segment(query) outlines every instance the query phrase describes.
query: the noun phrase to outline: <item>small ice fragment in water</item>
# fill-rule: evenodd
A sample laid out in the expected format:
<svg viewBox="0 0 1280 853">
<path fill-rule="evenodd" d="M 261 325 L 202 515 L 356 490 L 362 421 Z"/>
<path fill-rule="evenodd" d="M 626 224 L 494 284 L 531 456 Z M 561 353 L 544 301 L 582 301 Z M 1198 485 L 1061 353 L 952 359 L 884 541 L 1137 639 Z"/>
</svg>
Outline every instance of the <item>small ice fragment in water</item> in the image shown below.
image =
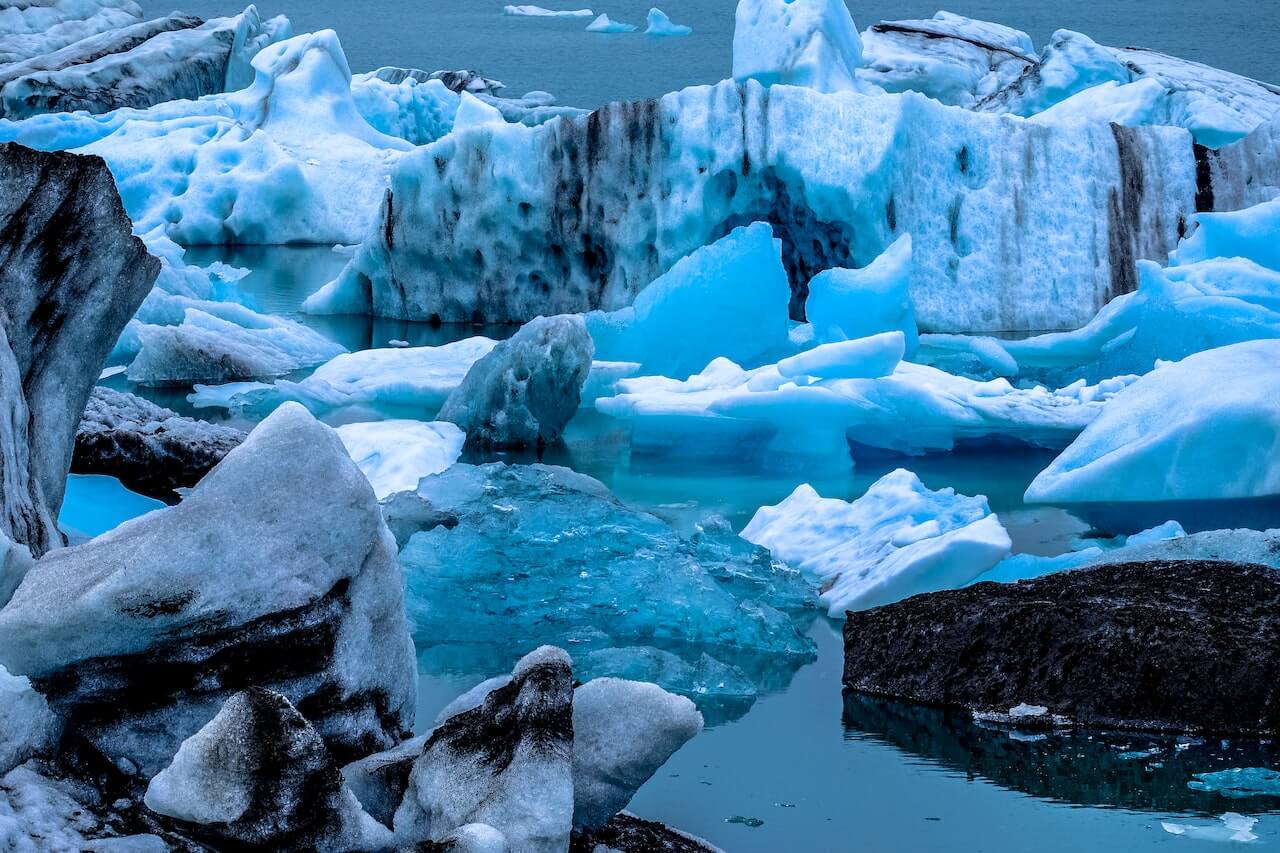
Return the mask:
<svg viewBox="0 0 1280 853">
<path fill-rule="evenodd" d="M 764 821 L 758 818 L 739 816 L 728 817 L 725 822 L 731 824 L 739 824 L 751 828 L 757 828 L 764 825 Z"/>
<path fill-rule="evenodd" d="M 1187 784 L 1193 790 L 1210 793 L 1216 793 L 1229 798 L 1244 798 L 1256 796 L 1280 797 L 1280 771 L 1264 768 L 1236 768 L 1215 772 L 1193 774 L 1195 778 Z"/>
<path fill-rule="evenodd" d="M 638 28 L 634 25 L 628 24 L 611 20 L 607 14 L 601 14 L 592 23 L 587 26 L 587 31 L 599 33 L 628 33 L 633 32 Z"/>
<path fill-rule="evenodd" d="M 400 339 L 390 339 L 387 343 L 388 346 L 394 348 L 407 348 L 411 345 L 408 341 Z"/>
<path fill-rule="evenodd" d="M 1239 842 L 1250 842 L 1258 840 L 1258 836 L 1251 831 L 1258 819 L 1231 812 L 1220 816 L 1222 826 L 1178 823 L 1165 821 L 1160 824 L 1167 833 L 1202 841 Z"/>
<path fill-rule="evenodd" d="M 1009 709 L 1009 716 L 1013 718 L 1028 717 L 1038 717 L 1047 714 L 1049 709 L 1045 706 L 1031 705 L 1022 703 Z"/>
</svg>

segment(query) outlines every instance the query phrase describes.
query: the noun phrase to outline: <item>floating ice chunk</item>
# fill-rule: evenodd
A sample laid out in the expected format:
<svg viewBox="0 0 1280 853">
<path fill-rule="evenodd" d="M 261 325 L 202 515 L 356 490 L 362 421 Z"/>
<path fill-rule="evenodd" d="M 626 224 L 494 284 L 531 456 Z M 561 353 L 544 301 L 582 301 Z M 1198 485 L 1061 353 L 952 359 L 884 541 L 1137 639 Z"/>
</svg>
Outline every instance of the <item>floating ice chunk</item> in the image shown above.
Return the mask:
<svg viewBox="0 0 1280 853">
<path fill-rule="evenodd" d="M 1214 772 L 1193 774 L 1195 778 L 1187 784 L 1193 790 L 1216 793 L 1229 798 L 1240 799 L 1258 796 L 1280 797 L 1280 771 L 1266 768 L 1237 768 Z"/>
<path fill-rule="evenodd" d="M 589 9 L 567 10 L 553 10 L 533 5 L 505 5 L 503 15 L 523 17 L 591 17 L 594 13 Z"/>
<path fill-rule="evenodd" d="M 825 93 L 859 89 L 855 72 L 862 63 L 862 41 L 844 0 L 740 0 L 736 10 L 733 46 L 733 77 L 738 80 L 755 79 L 765 85 L 783 84 L 807 87 Z"/>
<path fill-rule="evenodd" d="M 872 379 L 892 375 L 905 356 L 905 338 L 901 331 L 893 331 L 860 339 L 824 344 L 778 362 L 777 368 L 780 375 L 788 379 L 798 380 L 807 377 L 815 379 Z"/>
<path fill-rule="evenodd" d="M 604 360 L 638 362 L 646 372 L 684 379 L 720 355 L 751 368 L 791 351 L 788 335 L 788 305 L 792 293 L 781 258 L 781 244 L 767 223 L 759 222 L 735 230 L 675 263 L 670 270 L 641 290 L 632 306 L 613 312 L 591 312 L 585 318 L 599 358 Z"/>
<path fill-rule="evenodd" d="M 522 327 L 514 336 L 495 345 L 490 352 L 478 360 L 443 405 L 437 418 L 457 424 L 465 432 L 468 445 L 497 448 L 544 447 L 557 441 L 579 407 L 582 389 L 592 364 L 593 342 L 580 315 L 562 315 L 548 318 L 539 317 Z"/>
<path fill-rule="evenodd" d="M 4 775 L 36 753 L 53 746 L 61 726 L 51 711 L 44 697 L 34 690 L 28 678 L 11 675 L 4 667 L 0 665 L 0 776 Z"/>
<path fill-rule="evenodd" d="M 1167 364 L 1146 375 L 1110 402 L 1097 420 L 1032 483 L 1025 494 L 1028 502 L 1053 503 L 1143 502 L 1280 496 L 1280 339 L 1237 344 L 1193 355 L 1178 363 Z"/>
<path fill-rule="evenodd" d="M 1049 710 L 1046 706 L 1031 705 L 1022 703 L 1009 709 L 1008 714 L 1011 718 L 1034 717 L 1040 717 L 1046 715 Z"/>
<path fill-rule="evenodd" d="M 421 478 L 445 470 L 460 457 L 465 439 L 463 432 L 451 422 L 427 423 L 409 420 L 389 420 L 376 422 L 346 424 L 335 429 L 348 452 L 369 480 L 377 497 L 382 499 L 396 492 L 414 489 Z"/>
<path fill-rule="evenodd" d="M 855 270 L 838 268 L 822 272 L 811 279 L 805 309 L 808 320 L 813 324 L 817 340 L 823 342 L 861 338 L 896 329 L 905 335 L 907 356 L 914 354 L 918 340 L 914 309 L 909 289 L 912 275 L 912 241 L 908 234 L 898 239 L 867 267 Z"/>
<path fill-rule="evenodd" d="M 822 581 L 821 600 L 832 618 L 841 618 L 847 610 L 870 609 L 921 593 L 961 587 L 989 570 L 1010 553 L 1011 540 L 984 497 L 967 497 L 949 489 L 929 491 L 913 473 L 899 468 L 872 485 L 865 495 L 852 502 L 821 498 L 811 486 L 801 485 L 780 505 L 760 508 L 741 534 L 747 540 L 768 548 L 776 557 Z"/>
<path fill-rule="evenodd" d="M 1162 821 L 1161 825 L 1165 832 L 1195 840 L 1218 842 L 1252 842 L 1258 840 L 1258 836 L 1252 831 L 1258 819 L 1234 813 L 1227 813 L 1221 816 L 1221 825 L 1207 825 Z"/>
<path fill-rule="evenodd" d="M 586 27 L 588 32 L 603 33 L 628 33 L 633 32 L 637 29 L 636 25 L 629 24 L 611 20 L 608 15 L 602 13 Z"/>
<path fill-rule="evenodd" d="M 692 33 L 692 26 L 674 24 L 666 13 L 656 8 L 651 8 L 648 13 L 646 34 L 657 36 L 686 36 Z"/>
<path fill-rule="evenodd" d="M 1180 267 L 1216 258 L 1245 258 L 1269 270 L 1280 271 L 1280 197 L 1245 209 L 1227 212 L 1195 214 L 1189 219 L 1193 230 L 1171 255 L 1171 263 Z"/>
<path fill-rule="evenodd" d="M 574 690 L 572 711 L 573 741 L 574 827 L 597 828 L 605 824 L 626 806 L 639 788 L 682 746 L 703 730 L 703 718 L 689 699 L 673 695 L 655 685 L 610 678 L 600 678 L 588 682 Z"/>
</svg>

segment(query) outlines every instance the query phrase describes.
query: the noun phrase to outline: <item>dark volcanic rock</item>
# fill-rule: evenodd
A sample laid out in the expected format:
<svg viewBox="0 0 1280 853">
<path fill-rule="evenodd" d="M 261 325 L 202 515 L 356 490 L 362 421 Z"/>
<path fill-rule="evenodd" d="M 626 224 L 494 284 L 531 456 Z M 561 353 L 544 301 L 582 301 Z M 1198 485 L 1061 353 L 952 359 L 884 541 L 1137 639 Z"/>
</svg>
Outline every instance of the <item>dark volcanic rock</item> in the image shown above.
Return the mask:
<svg viewBox="0 0 1280 853">
<path fill-rule="evenodd" d="M 627 813 L 622 813 L 613 818 L 607 825 L 597 830 L 575 832 L 569 848 L 569 853 L 596 853 L 602 849 L 619 853 L 719 853 L 718 849 L 701 840 L 654 821 L 648 821 Z"/>
<path fill-rule="evenodd" d="M 38 554 L 62 543 L 60 534 L 38 516 L 55 517 L 60 509 L 77 425 L 106 356 L 152 286 L 161 266 L 133 234 L 111 174 L 99 157 L 37 152 L 14 143 L 0 145 L 0 322 L 8 341 L 10 371 L 16 371 L 27 411 L 27 439 L 29 444 L 27 504 L 37 489 L 45 511 L 14 518 L 10 509 L 11 475 L 15 473 L 7 461 L 0 497 L 0 519 L 18 522 L 8 535 Z M 17 411 L 10 402 L 3 407 L 6 418 Z"/>
<path fill-rule="evenodd" d="M 108 475 L 118 478 L 131 490 L 172 502 L 176 499 L 175 489 L 193 486 L 231 451 L 245 440 L 246 434 L 238 430 L 185 417 L 133 395 L 98 386 L 94 388 L 76 436 L 71 470 L 75 473 Z"/>
<path fill-rule="evenodd" d="M 1066 572 L 1012 585 L 987 583 L 960 590 L 928 594 L 874 610 L 849 614 L 845 629 L 845 686 L 854 690 L 941 705 L 1005 710 L 1020 703 L 1046 706 L 1084 726 L 1271 736 L 1280 731 L 1280 572 L 1266 567 L 1211 561 L 1153 561 Z"/>
</svg>

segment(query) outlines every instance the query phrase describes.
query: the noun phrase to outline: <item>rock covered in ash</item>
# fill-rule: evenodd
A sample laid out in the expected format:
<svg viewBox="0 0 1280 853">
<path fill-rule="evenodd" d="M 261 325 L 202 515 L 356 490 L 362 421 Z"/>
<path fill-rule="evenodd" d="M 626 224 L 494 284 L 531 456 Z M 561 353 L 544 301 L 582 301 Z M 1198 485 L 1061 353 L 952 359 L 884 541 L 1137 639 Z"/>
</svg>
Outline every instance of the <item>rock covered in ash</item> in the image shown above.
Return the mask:
<svg viewBox="0 0 1280 853">
<path fill-rule="evenodd" d="M 616 816 L 605 826 L 595 830 L 581 830 L 574 833 L 568 853 L 723 853 L 719 849 L 705 841 L 657 822 L 645 820 L 627 813 L 623 813 Z"/>
<path fill-rule="evenodd" d="M 395 817 L 395 830 L 399 841 L 440 841 L 463 825 L 483 822 L 504 834 L 509 849 L 537 853 L 560 853 L 568 847 L 574 808 L 573 751 L 573 681 L 570 658 L 563 650 L 543 646 L 517 663 L 509 684 L 489 693 L 479 706 L 451 717 L 434 730 L 411 771 L 407 791 Z"/>
<path fill-rule="evenodd" d="M 12 143 L 0 145 L 0 329 L 8 344 L 0 344 L 0 450 L 4 471 L 0 495 L 0 531 L 38 555 L 63 542 L 52 521 L 60 510 L 77 425 L 106 356 L 158 276 L 159 264 L 134 235 L 111 175 L 102 159 L 63 153 L 41 153 Z"/>
<path fill-rule="evenodd" d="M 183 743 L 170 764 L 151 780 L 144 799 L 148 809 L 175 819 L 196 837 L 208 837 L 219 842 L 276 850 L 349 851 L 383 849 L 390 844 L 390 832 L 367 815 L 348 787 L 320 735 L 285 697 L 268 689 L 252 688 L 229 698 L 215 717 Z"/>
<path fill-rule="evenodd" d="M 149 496 L 172 500 L 177 489 L 194 485 L 247 437 L 243 431 L 186 417 L 131 394 L 96 385 L 93 390 L 76 435 L 72 472 L 87 474 L 104 474 L 118 478 L 130 489 Z"/>
<path fill-rule="evenodd" d="M 851 613 L 845 627 L 844 685 L 853 690 L 921 702 L 983 710 L 1012 708 L 1026 702 L 1086 726 L 1271 736 L 1280 730 L 1280 697 L 1273 688 L 1280 676 L 1280 573 L 1269 567 L 1203 560 L 1171 561 L 1155 560 L 1064 572 L 1014 584 L 983 583 L 966 589 L 928 594 L 870 611 Z"/>
<path fill-rule="evenodd" d="M 590 372 L 594 346 L 581 316 L 563 315 L 534 319 L 475 363 L 441 409 L 438 420 L 455 423 L 466 433 L 469 446 L 500 448 L 544 447 L 560 439 L 564 429 L 579 407 L 582 389 Z"/>
<path fill-rule="evenodd" d="M 195 488 L 181 505 L 146 515 L 84 545 L 55 552 L 35 564 L 0 617 L 0 665 L 28 677 L 84 740 L 112 761 L 128 758 L 147 778 L 160 770 L 184 740 L 211 719 L 230 695 L 252 686 L 270 687 L 288 697 L 328 743 L 338 760 L 346 761 L 397 744 L 413 720 L 416 673 L 394 544 L 367 480 L 350 459 L 336 435 L 295 404 L 285 405 L 264 421 Z"/>
</svg>

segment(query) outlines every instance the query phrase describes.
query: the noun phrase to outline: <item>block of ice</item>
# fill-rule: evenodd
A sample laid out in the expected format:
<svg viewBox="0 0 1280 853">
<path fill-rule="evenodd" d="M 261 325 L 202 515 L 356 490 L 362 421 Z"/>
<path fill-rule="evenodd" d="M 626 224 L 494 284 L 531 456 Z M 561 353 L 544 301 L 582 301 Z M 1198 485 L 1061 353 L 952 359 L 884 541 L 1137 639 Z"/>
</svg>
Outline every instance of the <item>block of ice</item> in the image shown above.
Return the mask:
<svg viewBox="0 0 1280 853">
<path fill-rule="evenodd" d="M 398 82 L 389 82 L 377 76 L 378 72 L 353 76 L 351 91 L 355 107 L 366 121 L 378 131 L 407 141 L 415 145 L 427 144 L 440 138 L 452 130 L 460 99 L 458 94 L 448 88 L 439 80 L 419 80 L 409 76 Z"/>
<path fill-rule="evenodd" d="M 497 344 L 473 365 L 442 406 L 437 419 L 457 424 L 465 433 L 468 446 L 496 448 L 542 448 L 559 440 L 565 427 L 577 411 L 592 362 L 593 344 L 582 318 L 573 314 L 538 318 L 523 326 L 513 337 Z"/>
<path fill-rule="evenodd" d="M 612 20 L 607 14 L 602 13 L 589 24 L 586 28 L 588 32 L 610 34 L 629 33 L 633 32 L 637 29 L 636 25 L 626 23 Z"/>
<path fill-rule="evenodd" d="M 905 356 L 905 338 L 901 332 L 894 331 L 859 339 L 824 344 L 778 362 L 777 367 L 779 374 L 786 379 L 799 380 L 806 378 L 819 379 L 874 379 L 892 375 Z"/>
<path fill-rule="evenodd" d="M 1011 539 L 982 496 L 968 497 L 949 489 L 931 491 L 910 471 L 900 469 L 882 478 L 854 502 L 821 498 L 811 486 L 801 485 L 782 504 L 760 508 L 741 534 L 747 540 L 768 548 L 774 556 L 818 579 L 822 585 L 821 600 L 832 618 L 841 618 L 846 611 L 870 609 L 921 593 L 958 588 L 992 568 L 1010 553 Z"/>
<path fill-rule="evenodd" d="M 61 723 L 55 718 L 43 696 L 34 690 L 28 678 L 11 675 L 4 667 L 0 665 L 0 777 L 38 752 L 53 746 L 61 728 Z"/>
<path fill-rule="evenodd" d="M 1106 563 L 1135 562 L 1152 559 L 1171 558 L 1172 554 L 1165 554 L 1168 543 L 1179 541 L 1187 537 L 1185 531 L 1179 523 L 1171 521 L 1129 536 L 1119 536 L 1109 539 L 1086 539 L 1073 541 L 1073 550 L 1057 556 L 1043 556 L 1028 554 L 1017 554 L 1003 560 L 987 572 L 974 579 L 972 583 L 990 582 L 1009 583 L 1036 578 L 1052 573 Z M 1211 554 L 1193 554 L 1187 549 L 1186 557 L 1217 558 Z M 1257 560 L 1241 560 L 1245 562 L 1262 562 Z"/>
<path fill-rule="evenodd" d="M 465 435 L 455 424 L 443 422 L 431 423 L 409 420 L 390 420 L 342 425 L 335 430 L 354 461 L 369 480 L 379 500 L 394 493 L 414 489 L 422 477 L 442 472 L 458 460 L 463 448 Z"/>
<path fill-rule="evenodd" d="M 599 677 L 574 690 L 572 707 L 573 741 L 574 826 L 594 829 L 604 825 L 627 805 L 638 789 L 682 746 L 703 730 L 703 718 L 689 699 L 673 695 L 653 684 Z"/>
<path fill-rule="evenodd" d="M 226 843 L 278 849 L 304 849 L 330 853 L 386 848 L 391 842 L 391 832 L 366 814 L 344 781 L 321 736 L 284 696 L 260 687 L 232 695 L 209 722 L 185 740 L 169 765 L 150 780 L 144 799 L 147 808 L 214 836 Z"/>
<path fill-rule="evenodd" d="M 792 350 L 788 338 L 788 305 L 792 293 L 783 263 L 781 245 L 767 223 L 758 222 L 738 229 L 676 262 L 670 269 L 638 293 L 632 306 L 612 312 L 590 312 L 585 318 L 599 359 L 639 363 L 646 373 L 682 378 L 701 370 L 718 355 L 753 368 Z"/>
<path fill-rule="evenodd" d="M 812 606 L 812 588 L 794 571 L 775 565 L 767 552 L 714 525 L 704 525 L 687 538 L 655 516 L 627 508 L 594 479 L 555 466 L 455 465 L 443 473 L 423 480 L 416 493 L 383 504 L 390 524 L 405 543 L 401 555 L 422 666 L 491 674 L 491 660 L 513 657 L 533 643 L 572 644 L 579 658 L 579 678 L 608 674 L 655 682 L 668 689 L 694 693 L 688 670 L 699 668 L 704 654 L 745 674 L 724 684 L 737 697 L 742 679 L 758 683 L 786 677 L 812 654 L 813 645 L 798 629 Z M 685 673 L 645 651 L 656 647 L 690 663 Z M 627 650 L 607 660 L 593 660 L 589 653 L 602 649 Z M 691 696 L 699 702 L 716 700 L 714 681 L 706 694 Z M 676 674 L 681 683 L 668 683 L 663 674 Z"/>
<path fill-rule="evenodd" d="M 82 714 L 77 733 L 111 759 L 127 757 L 148 777 L 162 769 L 185 739 L 206 723 L 242 684 L 270 685 L 297 703 L 340 758 L 396 743 L 412 722 L 416 675 L 394 546 L 371 488 L 334 433 L 292 404 L 275 412 L 195 487 L 180 505 L 148 514 L 86 544 L 52 552 L 34 566 L 0 616 L 0 665 L 29 677 L 59 713 L 72 715 L 92 706 L 92 722 Z M 290 483 L 289 489 L 263 488 L 263 483 Z M 263 659 L 277 662 L 265 673 Z"/>
<path fill-rule="evenodd" d="M 1223 842 L 1255 842 L 1259 837 L 1252 831 L 1258 819 L 1235 813 L 1226 813 L 1220 817 L 1221 825 L 1213 824 L 1207 825 L 1168 821 L 1161 822 L 1161 826 L 1167 833 L 1200 841 Z"/>
<path fill-rule="evenodd" d="M 1193 790 L 1215 793 L 1229 798 L 1240 799 L 1261 796 L 1280 797 L 1280 772 L 1272 769 L 1252 767 L 1254 768 L 1237 768 L 1214 772 L 1193 774 L 1195 778 L 1187 784 Z"/>
<path fill-rule="evenodd" d="M 9 3 L 0 8 L 0 63 L 10 63 L 53 52 L 84 38 L 134 24 L 143 18 L 143 10 L 134 0 L 46 0 L 38 3 Z"/>
<path fill-rule="evenodd" d="M 981 110 L 1005 112 L 1022 116 L 1031 116 L 1044 111 L 1080 92 L 1110 83 L 1129 83 L 1132 75 L 1111 50 L 1098 44 L 1086 35 L 1061 28 L 1054 32 L 1040 54 L 1039 62 L 1027 67 L 1017 79 L 980 101 L 975 107 Z"/>
<path fill-rule="evenodd" d="M 449 718 L 434 730 L 412 769 L 404 798 L 395 815 L 394 827 L 399 844 L 439 840 L 466 824 L 485 823 L 503 834 L 510 849 L 538 853 L 563 853 L 568 847 L 574 809 L 573 752 L 573 675 L 569 656 L 561 649 L 544 646 L 525 656 L 513 669 L 510 683 L 488 694 L 480 706 Z"/>
<path fill-rule="evenodd" d="M 1218 213 L 1196 213 L 1189 219 L 1192 229 L 1189 235 L 1170 256 L 1173 265 L 1187 265 L 1215 258 L 1244 258 L 1270 270 L 1280 271 L 1280 197 L 1245 209 Z"/>
<path fill-rule="evenodd" d="M 857 72 L 859 80 L 889 92 L 918 91 L 947 105 L 968 106 L 1010 84 L 1035 64 L 1034 44 L 1026 33 L 998 24 L 968 18 L 944 11 L 927 20 L 886 21 L 869 27 L 862 35 L 863 65 Z"/>
<path fill-rule="evenodd" d="M 686 36 L 692 33 L 692 27 L 673 23 L 669 16 L 661 10 L 656 8 L 652 8 L 648 11 L 646 34 L 657 36 Z"/>
<path fill-rule="evenodd" d="M 844 0 L 739 0 L 736 11 L 733 47 L 733 77 L 738 80 L 754 79 L 766 85 L 781 84 L 807 87 L 823 93 L 859 89 L 855 72 L 862 63 L 862 41 Z"/>
<path fill-rule="evenodd" d="M 591 17 L 594 13 L 589 9 L 565 10 L 553 10 L 533 5 L 505 5 L 504 14 L 508 16 L 531 17 Z"/>
<path fill-rule="evenodd" d="M 1026 500 L 1038 503 L 1142 502 L 1280 496 L 1280 340 L 1260 340 L 1213 349 L 1155 369 L 1111 401 L 1100 416 L 1027 489 Z"/>
<path fill-rule="evenodd" d="M 861 338 L 897 329 L 905 335 L 907 356 L 914 354 L 919 339 L 910 289 L 912 274 L 912 242 L 909 235 L 903 235 L 869 265 L 861 269 L 832 269 L 821 272 L 810 280 L 805 308 L 807 319 L 813 325 L 817 341 L 824 342 Z"/>
</svg>

